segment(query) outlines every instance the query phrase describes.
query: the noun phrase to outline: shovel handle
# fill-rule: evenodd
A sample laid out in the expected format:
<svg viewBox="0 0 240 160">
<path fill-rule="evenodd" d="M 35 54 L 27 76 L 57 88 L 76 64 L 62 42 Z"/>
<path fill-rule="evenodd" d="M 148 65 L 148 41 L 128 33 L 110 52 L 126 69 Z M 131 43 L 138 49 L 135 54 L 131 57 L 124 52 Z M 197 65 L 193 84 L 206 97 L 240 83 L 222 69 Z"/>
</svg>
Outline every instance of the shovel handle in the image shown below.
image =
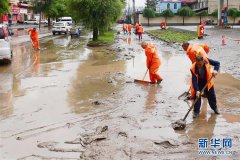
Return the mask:
<svg viewBox="0 0 240 160">
<path fill-rule="evenodd" d="M 143 78 L 143 82 L 144 80 L 149 69 L 147 69 Z"/>
<path fill-rule="evenodd" d="M 201 96 L 200 96 L 200 97 L 195 99 L 192 105 L 189 109 L 187 113 L 183 119 L 183 121 L 185 121 L 187 117 L 190 112 L 194 107 L 197 102 Z M 206 88 L 208 84 L 209 84 L 213 77 L 212 75 L 211 77 L 207 82 L 201 91 L 200 94 L 201 95 L 202 95 L 202 94 Z"/>
</svg>

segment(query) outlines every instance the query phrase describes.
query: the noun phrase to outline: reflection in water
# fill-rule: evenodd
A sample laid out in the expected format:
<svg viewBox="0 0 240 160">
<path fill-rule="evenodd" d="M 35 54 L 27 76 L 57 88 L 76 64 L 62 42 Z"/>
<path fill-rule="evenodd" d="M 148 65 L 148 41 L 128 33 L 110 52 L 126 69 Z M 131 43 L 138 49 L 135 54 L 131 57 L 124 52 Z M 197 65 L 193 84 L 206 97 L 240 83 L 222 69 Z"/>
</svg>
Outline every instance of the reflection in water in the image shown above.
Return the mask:
<svg viewBox="0 0 240 160">
<path fill-rule="evenodd" d="M 199 114 L 199 118 L 193 120 L 192 124 L 191 125 L 192 127 L 187 133 L 191 141 L 197 142 L 196 139 L 201 138 L 207 138 L 209 139 L 213 137 L 214 133 L 214 127 L 215 129 L 217 115 L 213 113 L 212 112 L 209 118 L 207 118 L 207 101 L 208 100 L 204 99 L 200 115 Z"/>
<path fill-rule="evenodd" d="M 131 44 L 131 39 L 130 35 L 127 39 L 127 42 L 130 46 Z"/>
<path fill-rule="evenodd" d="M 155 109 L 157 105 L 156 100 L 157 100 L 156 95 L 158 91 L 160 88 L 160 86 L 158 85 L 151 85 L 147 88 L 148 90 L 148 94 L 146 98 L 145 107 L 147 110 L 151 110 Z"/>
<path fill-rule="evenodd" d="M 5 118 L 13 112 L 12 95 L 13 78 L 13 75 L 9 73 L 1 73 L 0 76 L 0 108 L 0 118 Z"/>
<path fill-rule="evenodd" d="M 40 50 L 36 50 L 38 51 L 34 51 L 32 52 L 34 59 L 32 70 L 33 75 L 34 74 L 37 74 L 39 72 L 40 62 Z"/>
<path fill-rule="evenodd" d="M 72 81 L 71 87 L 68 93 L 68 102 L 69 102 L 73 112 L 78 113 L 85 112 L 90 110 L 94 108 L 92 104 L 93 101 L 96 100 L 104 101 L 103 103 L 106 104 L 104 100 L 114 92 L 120 89 L 117 83 L 121 81 L 121 79 L 118 79 L 120 74 L 119 75 L 115 72 L 124 72 L 125 68 L 124 62 L 118 62 L 113 63 L 114 57 L 109 56 L 108 51 L 103 48 L 94 48 L 91 55 L 89 58 L 89 60 L 84 62 L 85 63 L 80 64 L 75 77 Z M 109 83 L 107 82 L 112 81 Z"/>
</svg>

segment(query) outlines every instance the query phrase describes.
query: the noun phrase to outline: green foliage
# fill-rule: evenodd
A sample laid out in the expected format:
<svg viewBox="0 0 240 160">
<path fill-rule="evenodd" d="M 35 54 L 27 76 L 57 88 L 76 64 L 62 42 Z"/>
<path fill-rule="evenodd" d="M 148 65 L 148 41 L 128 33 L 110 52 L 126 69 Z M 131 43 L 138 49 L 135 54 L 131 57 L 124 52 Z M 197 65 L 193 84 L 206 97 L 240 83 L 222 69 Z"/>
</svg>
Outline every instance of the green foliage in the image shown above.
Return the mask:
<svg viewBox="0 0 240 160">
<path fill-rule="evenodd" d="M 234 23 L 235 25 L 235 21 L 236 17 L 239 17 L 240 15 L 240 10 L 239 12 L 236 8 L 232 8 L 228 10 L 228 16 L 230 16 L 234 18 Z"/>
<path fill-rule="evenodd" d="M 67 16 L 67 8 L 65 4 L 64 5 L 64 0 L 55 0 L 49 5 L 48 5 L 44 11 L 46 16 L 50 18 L 61 18 L 59 17 Z"/>
<path fill-rule="evenodd" d="M 163 11 L 161 15 L 165 17 L 173 17 L 174 15 L 174 13 L 169 9 L 167 9 Z"/>
<path fill-rule="evenodd" d="M 168 29 L 169 30 L 157 30 L 147 31 L 151 34 L 158 37 L 160 39 L 167 42 L 180 42 L 180 43 L 188 41 L 193 39 L 197 37 L 195 33 L 185 32 L 181 32 Z"/>
<path fill-rule="evenodd" d="M 149 25 L 149 18 L 153 18 L 155 15 L 155 11 L 151 8 L 145 8 L 143 11 L 143 17 L 147 17 L 148 19 L 148 27 Z"/>
<path fill-rule="evenodd" d="M 146 8 L 150 8 L 154 10 L 155 12 L 156 8 L 157 0 L 146 0 L 146 4 L 145 2 Z"/>
<path fill-rule="evenodd" d="M 81 21 L 86 28 L 89 28 L 93 30 L 93 40 L 97 40 L 98 38 L 99 31 L 103 34 L 111 25 L 114 22 L 121 16 L 123 9 L 124 5 L 122 0 L 70 0 L 72 1 L 68 1 L 69 12 L 77 22 Z"/>
<path fill-rule="evenodd" d="M 235 17 L 236 17 L 240 16 L 239 13 L 239 12 L 236 8 L 232 8 L 228 10 L 228 16 Z"/>
<path fill-rule="evenodd" d="M 163 15 L 160 13 L 155 13 L 155 17 L 159 17 Z"/>
<path fill-rule="evenodd" d="M 208 16 L 208 11 L 204 10 L 202 11 L 201 11 L 195 14 L 198 16 Z"/>
<path fill-rule="evenodd" d="M 9 5 L 9 0 L 0 0 L 0 16 L 1 14 L 5 14 L 9 13 L 10 10 Z"/>
<path fill-rule="evenodd" d="M 37 13 L 43 12 L 48 18 L 57 18 L 68 15 L 67 14 L 67 8 L 65 4 L 65 0 L 41 0 L 43 1 L 36 0 L 32 0 L 33 8 L 34 12 Z"/>
<path fill-rule="evenodd" d="M 194 14 L 191 8 L 189 7 L 183 7 L 179 9 L 178 10 L 178 15 L 185 17 L 186 16 L 192 16 Z"/>
<path fill-rule="evenodd" d="M 194 14 L 194 13 L 191 8 L 186 6 L 187 7 L 183 7 L 179 9 L 178 10 L 178 15 L 183 17 L 183 26 L 184 24 L 184 17 L 187 16 L 193 16 Z"/>
<path fill-rule="evenodd" d="M 151 8 L 145 8 L 143 11 L 143 17 L 153 18 L 155 15 L 155 13 L 153 9 Z"/>
<path fill-rule="evenodd" d="M 213 16 L 217 17 L 218 15 L 218 10 L 216 8 L 211 14 L 211 16 Z"/>
</svg>

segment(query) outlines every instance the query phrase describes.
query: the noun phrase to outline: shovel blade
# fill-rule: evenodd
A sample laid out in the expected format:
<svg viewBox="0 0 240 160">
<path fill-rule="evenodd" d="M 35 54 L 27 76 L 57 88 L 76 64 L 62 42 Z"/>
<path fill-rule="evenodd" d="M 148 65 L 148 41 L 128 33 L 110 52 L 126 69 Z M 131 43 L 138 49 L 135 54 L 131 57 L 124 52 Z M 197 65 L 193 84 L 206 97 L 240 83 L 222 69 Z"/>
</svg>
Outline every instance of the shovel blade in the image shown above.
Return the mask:
<svg viewBox="0 0 240 160">
<path fill-rule="evenodd" d="M 184 100 L 188 97 L 190 96 L 189 92 L 185 92 L 179 96 L 178 99 L 179 100 Z"/>
<path fill-rule="evenodd" d="M 135 83 L 146 84 L 147 85 L 151 83 L 149 81 L 139 80 L 135 79 L 134 82 Z"/>
</svg>

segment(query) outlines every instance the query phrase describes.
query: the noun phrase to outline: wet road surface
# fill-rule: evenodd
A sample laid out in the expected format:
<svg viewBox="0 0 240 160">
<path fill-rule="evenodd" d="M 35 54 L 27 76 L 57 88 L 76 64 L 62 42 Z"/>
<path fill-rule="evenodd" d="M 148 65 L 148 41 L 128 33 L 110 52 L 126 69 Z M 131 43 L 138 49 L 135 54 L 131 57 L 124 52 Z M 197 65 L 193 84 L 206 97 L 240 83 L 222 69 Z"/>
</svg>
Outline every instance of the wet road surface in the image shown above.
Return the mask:
<svg viewBox="0 0 240 160">
<path fill-rule="evenodd" d="M 86 40 L 80 40 L 64 36 L 56 37 L 47 37 L 41 41 L 41 51 L 32 51 L 30 43 L 15 44 L 14 49 L 14 58 L 11 65 L 0 65 L 0 98 L 1 102 L 0 115 L 0 141 L 1 159 L 117 159 L 163 159 L 202 159 L 197 153 L 197 138 L 226 137 L 231 137 L 235 145 L 232 149 L 235 153 L 230 156 L 222 156 L 218 159 L 232 159 L 239 156 L 239 133 L 240 117 L 239 102 L 240 94 L 239 81 L 227 74 L 220 74 L 216 80 L 216 88 L 221 115 L 217 116 L 210 109 L 205 98 L 202 107 L 202 111 L 198 120 L 193 120 L 190 115 L 187 121 L 188 125 L 185 131 L 174 131 L 171 127 L 171 123 L 183 117 L 189 107 L 187 103 L 177 99 L 178 95 L 188 89 L 190 76 L 189 71 L 190 62 L 177 45 L 170 45 L 152 39 L 145 34 L 143 38 L 156 44 L 162 61 L 162 65 L 159 72 L 164 79 L 161 85 L 146 85 L 131 83 L 134 79 L 142 79 L 146 70 L 145 63 L 145 56 L 135 35 L 128 36 L 124 35 L 118 35 L 113 49 L 105 47 L 92 48 L 86 47 Z M 207 158 L 214 158 L 212 155 Z"/>
</svg>

